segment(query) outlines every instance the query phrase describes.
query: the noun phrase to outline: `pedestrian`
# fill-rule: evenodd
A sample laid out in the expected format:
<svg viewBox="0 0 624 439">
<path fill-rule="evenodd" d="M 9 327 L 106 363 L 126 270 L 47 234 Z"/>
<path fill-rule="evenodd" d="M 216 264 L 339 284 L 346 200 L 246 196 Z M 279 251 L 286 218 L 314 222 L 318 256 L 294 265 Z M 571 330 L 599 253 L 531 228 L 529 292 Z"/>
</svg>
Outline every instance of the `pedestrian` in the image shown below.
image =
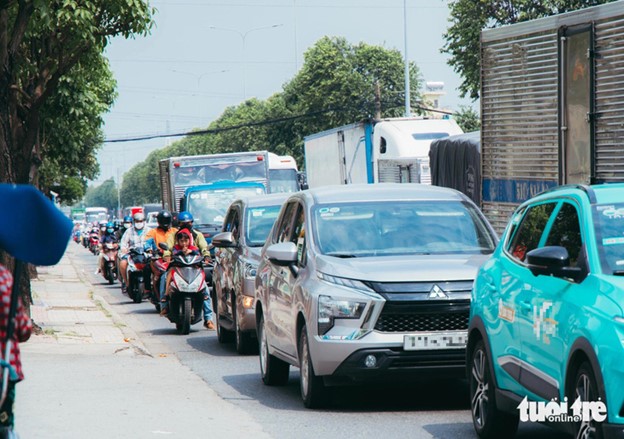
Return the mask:
<svg viewBox="0 0 624 439">
<path fill-rule="evenodd" d="M 14 432 L 13 405 L 15 397 L 15 384 L 23 379 L 19 343 L 29 339 L 32 329 L 32 323 L 25 311 L 14 282 L 19 285 L 19 280 L 24 274 L 26 263 L 49 266 L 58 263 L 67 247 L 73 224 L 55 205 L 33 186 L 0 183 L 0 205 L 9 206 L 13 215 L 0 215 L 0 250 L 12 256 L 15 261 L 15 270 L 12 275 L 5 266 L 0 264 L 0 367 L 2 374 L 0 395 L 6 395 L 0 406 L 0 437 L 18 437 Z M 16 216 L 21 221 L 14 221 Z"/>
<path fill-rule="evenodd" d="M 11 349 L 8 360 L 4 360 L 0 361 L 3 368 L 9 367 L 9 377 L 6 396 L 0 408 L 0 437 L 11 437 L 14 425 L 13 407 L 15 398 L 15 387 L 16 383 L 24 379 L 21 362 L 19 344 L 21 342 L 26 342 L 30 337 L 32 329 L 32 323 L 25 311 L 20 297 L 18 300 L 17 311 L 14 318 L 14 330 L 11 339 Z M 4 266 L 0 265 L 0 336 L 2 353 L 6 351 L 7 337 L 7 331 L 10 321 L 10 307 L 13 282 L 13 278 L 10 272 Z"/>
</svg>

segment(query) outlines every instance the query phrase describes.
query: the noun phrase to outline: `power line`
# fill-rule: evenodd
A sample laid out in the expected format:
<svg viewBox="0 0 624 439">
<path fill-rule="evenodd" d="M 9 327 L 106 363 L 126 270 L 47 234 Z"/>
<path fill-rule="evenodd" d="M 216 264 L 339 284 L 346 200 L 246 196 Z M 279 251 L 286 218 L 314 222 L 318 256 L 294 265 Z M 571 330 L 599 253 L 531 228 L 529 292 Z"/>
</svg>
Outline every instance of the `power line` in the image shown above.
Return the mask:
<svg viewBox="0 0 624 439">
<path fill-rule="evenodd" d="M 347 109 L 341 108 L 330 108 L 304 114 L 252 122 L 236 125 L 211 129 L 188 131 L 176 133 L 146 135 L 134 137 L 111 139 L 105 139 L 103 143 L 117 143 L 150 140 L 160 138 L 180 137 L 213 134 L 245 128 L 276 124 L 319 115 L 327 113 L 344 111 Z M 427 111 L 449 115 L 455 114 L 452 112 L 419 106 L 414 106 L 411 108 Z"/>
</svg>

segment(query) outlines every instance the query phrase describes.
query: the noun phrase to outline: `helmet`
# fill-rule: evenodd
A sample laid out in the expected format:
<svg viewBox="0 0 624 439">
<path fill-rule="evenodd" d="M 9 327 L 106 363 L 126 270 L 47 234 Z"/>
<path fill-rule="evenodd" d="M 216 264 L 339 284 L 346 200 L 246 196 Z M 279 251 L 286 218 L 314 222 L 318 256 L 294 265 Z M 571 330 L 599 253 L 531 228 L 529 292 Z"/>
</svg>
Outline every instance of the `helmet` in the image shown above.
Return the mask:
<svg viewBox="0 0 624 439">
<path fill-rule="evenodd" d="M 191 224 L 194 220 L 192 214 L 189 214 L 191 213 L 187 211 L 183 211 L 178 214 L 178 222 L 182 223 L 183 222 L 191 222 Z"/>
<path fill-rule="evenodd" d="M 165 228 L 167 229 L 171 227 L 172 221 L 172 217 L 171 213 L 165 210 L 159 211 L 156 217 L 159 227 Z"/>
<path fill-rule="evenodd" d="M 123 218 L 123 222 L 132 222 L 132 217 L 128 215 Z"/>
<path fill-rule="evenodd" d="M 108 222 L 106 225 L 106 233 L 110 235 L 110 234 L 114 233 L 114 223 L 112 222 Z"/>
<path fill-rule="evenodd" d="M 145 221 L 145 215 L 143 214 L 144 213 L 138 212 L 134 214 L 133 218 L 133 222 L 141 222 Z"/>
</svg>

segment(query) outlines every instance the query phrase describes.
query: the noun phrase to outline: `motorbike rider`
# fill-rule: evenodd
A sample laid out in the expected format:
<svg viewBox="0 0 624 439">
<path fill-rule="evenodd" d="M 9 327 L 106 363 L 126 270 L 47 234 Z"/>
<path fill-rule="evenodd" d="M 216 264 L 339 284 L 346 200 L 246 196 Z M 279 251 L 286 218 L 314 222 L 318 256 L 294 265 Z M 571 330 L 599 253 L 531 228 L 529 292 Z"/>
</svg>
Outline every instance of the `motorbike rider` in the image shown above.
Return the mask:
<svg viewBox="0 0 624 439">
<path fill-rule="evenodd" d="M 115 233 L 118 240 L 119 241 L 121 241 L 123 235 L 126 231 L 132 227 L 132 217 L 128 215 L 123 218 L 122 228 L 121 226 Z"/>
<path fill-rule="evenodd" d="M 98 273 L 105 273 L 104 264 L 104 258 L 103 249 L 105 244 L 109 243 L 114 244 L 118 244 L 119 240 L 117 238 L 114 232 L 114 224 L 111 222 L 107 222 L 106 227 L 105 234 L 101 237 L 99 245 L 100 251 L 99 255 L 98 268 Z"/>
<path fill-rule="evenodd" d="M 120 250 L 118 254 L 120 255 L 119 269 L 122 279 L 122 292 L 127 294 L 127 286 L 128 282 L 126 270 L 127 270 L 129 253 L 130 249 L 136 247 L 144 247 L 146 240 L 146 234 L 152 228 L 146 227 L 144 214 L 139 212 L 139 213 L 134 214 L 132 221 L 132 227 L 126 230 L 122 237 L 120 244 Z"/>
<path fill-rule="evenodd" d="M 193 225 L 194 219 L 191 213 L 187 211 L 183 211 L 178 214 L 178 223 L 180 231 L 184 229 L 188 230 L 191 235 L 193 244 L 198 247 L 206 263 L 210 263 L 210 253 L 208 245 L 205 238 L 202 233 L 193 229 Z M 204 327 L 210 330 L 214 330 L 216 329 L 212 321 L 212 315 L 213 313 L 210 295 L 206 294 L 203 307 L 204 313 Z M 171 235 L 168 239 L 167 244 L 170 249 L 174 247 L 175 235 Z M 166 257 L 170 256 L 170 252 L 165 252 L 164 255 Z"/>
<path fill-rule="evenodd" d="M 148 241 L 152 239 L 153 244 L 152 248 L 155 255 L 157 251 L 160 255 L 164 252 L 159 247 L 159 243 L 167 243 L 170 236 L 174 236 L 179 229 L 172 227 L 172 216 L 170 212 L 166 210 L 161 210 L 156 216 L 158 227 L 150 230 L 146 233 L 146 238 Z M 157 288 L 161 295 L 164 294 L 164 277 L 161 283 L 160 280 L 160 271 L 155 265 L 155 260 L 151 260 L 150 265 L 152 272 L 152 288 Z"/>
<path fill-rule="evenodd" d="M 194 241 L 191 233 L 188 229 L 182 228 L 174 234 L 174 240 L 175 244 L 171 250 L 171 254 L 174 256 L 179 254 L 188 255 L 192 254 L 196 255 L 200 255 L 200 249 L 193 244 Z M 161 292 L 161 316 L 167 316 L 168 312 L 168 299 L 170 288 L 170 284 L 172 273 L 170 269 L 166 274 L 165 288 Z"/>
</svg>

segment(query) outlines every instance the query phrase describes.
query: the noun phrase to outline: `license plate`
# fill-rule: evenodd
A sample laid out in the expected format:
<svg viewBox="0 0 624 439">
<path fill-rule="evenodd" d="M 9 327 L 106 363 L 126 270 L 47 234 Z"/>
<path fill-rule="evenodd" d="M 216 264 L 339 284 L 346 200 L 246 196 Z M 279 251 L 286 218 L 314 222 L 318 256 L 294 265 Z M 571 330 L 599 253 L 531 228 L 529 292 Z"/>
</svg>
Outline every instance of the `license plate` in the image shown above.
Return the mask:
<svg viewBox="0 0 624 439">
<path fill-rule="evenodd" d="M 460 349 L 466 347 L 467 339 L 467 332 L 460 332 L 432 333 L 424 333 L 405 335 L 404 338 L 404 350 L 423 350 L 446 349 Z"/>
</svg>

